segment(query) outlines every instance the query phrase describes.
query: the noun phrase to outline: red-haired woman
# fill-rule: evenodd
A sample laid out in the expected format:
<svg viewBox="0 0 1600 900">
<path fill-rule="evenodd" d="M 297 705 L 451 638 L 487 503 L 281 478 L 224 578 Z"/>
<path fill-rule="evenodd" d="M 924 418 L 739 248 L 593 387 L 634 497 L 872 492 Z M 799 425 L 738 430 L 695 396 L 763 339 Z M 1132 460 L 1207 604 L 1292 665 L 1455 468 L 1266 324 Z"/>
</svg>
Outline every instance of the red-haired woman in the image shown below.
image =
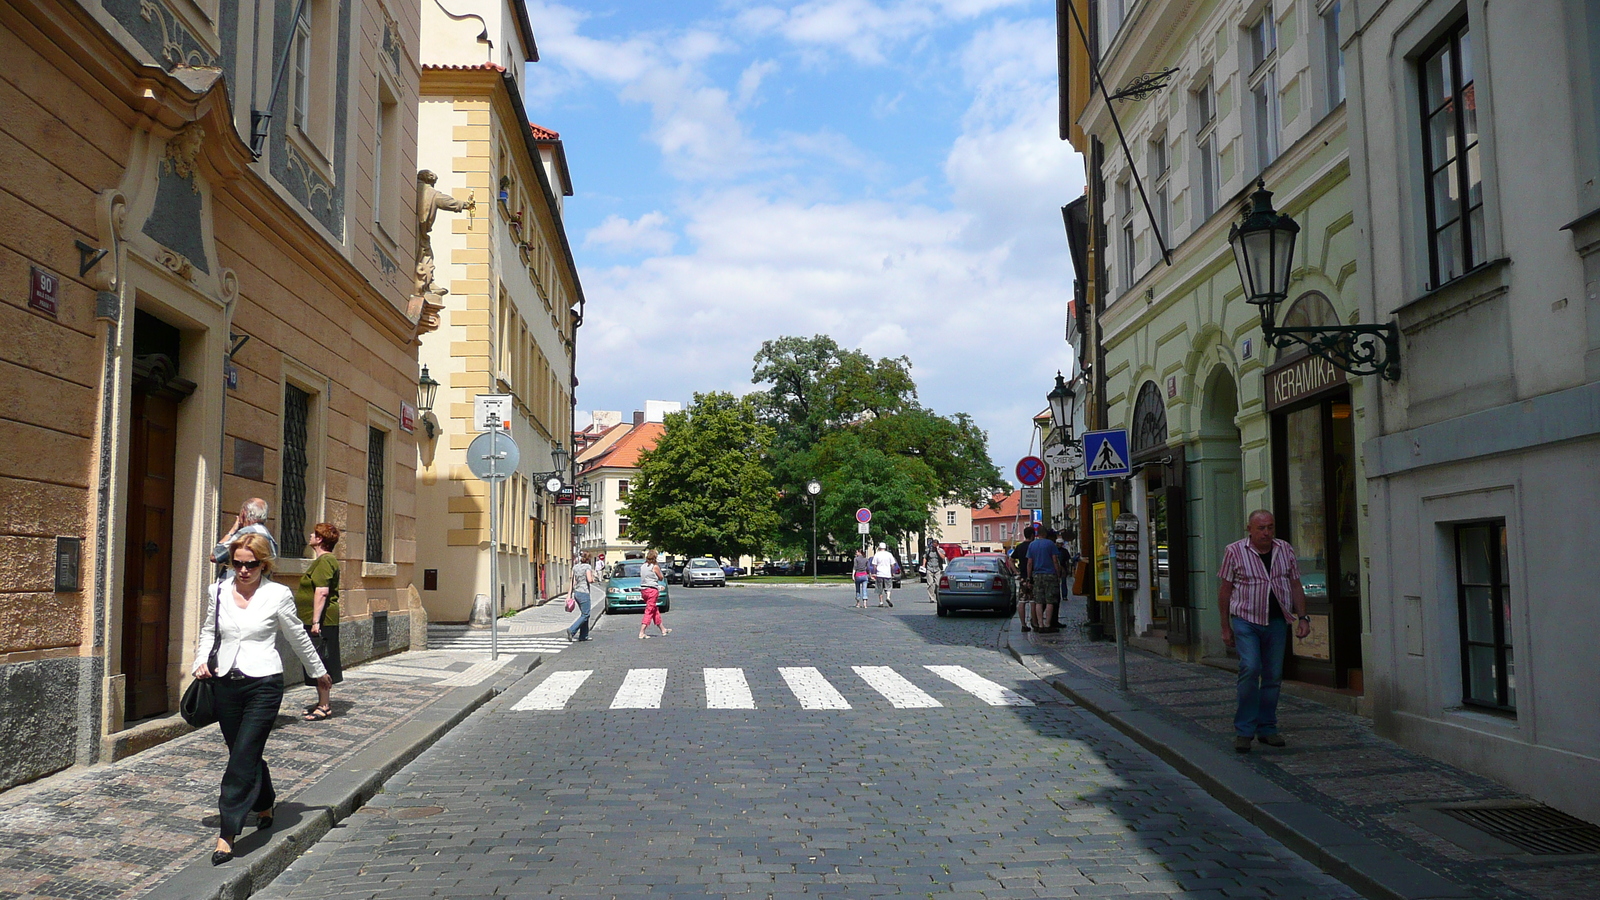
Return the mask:
<svg viewBox="0 0 1600 900">
<path fill-rule="evenodd" d="M 313 562 L 301 579 L 294 593 L 298 615 L 330 678 L 329 686 L 318 685 L 318 699 L 316 705 L 307 710 L 303 718 L 307 721 L 318 721 L 331 717 L 331 684 L 342 682 L 339 635 L 340 610 L 339 601 L 340 566 L 333 551 L 342 535 L 338 527 L 330 523 L 318 523 L 307 540 L 313 552 Z M 308 676 L 306 684 L 318 684 Z"/>
</svg>

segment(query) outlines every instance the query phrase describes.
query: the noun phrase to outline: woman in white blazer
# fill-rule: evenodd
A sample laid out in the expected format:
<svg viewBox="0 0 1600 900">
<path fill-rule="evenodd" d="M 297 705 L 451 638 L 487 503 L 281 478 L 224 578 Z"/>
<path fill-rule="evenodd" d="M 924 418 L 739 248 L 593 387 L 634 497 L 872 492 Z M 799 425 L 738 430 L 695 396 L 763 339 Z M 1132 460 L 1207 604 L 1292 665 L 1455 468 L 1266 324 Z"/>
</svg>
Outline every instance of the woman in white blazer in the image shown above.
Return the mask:
<svg viewBox="0 0 1600 900">
<path fill-rule="evenodd" d="M 215 705 L 221 731 L 231 754 L 222 779 L 219 802 L 221 828 L 212 863 L 217 866 L 233 858 L 233 843 L 243 829 L 247 812 L 257 812 L 259 830 L 272 826 L 276 796 L 262 752 L 279 710 L 284 691 L 283 664 L 276 648 L 276 637 L 281 633 L 325 691 L 329 677 L 300 621 L 291 589 L 268 579 L 274 561 L 268 541 L 259 534 L 243 534 L 230 543 L 231 576 L 214 586 L 197 645 L 193 674 L 200 679 L 215 679 Z M 221 636 L 214 673 L 208 663 L 219 624 Z"/>
</svg>

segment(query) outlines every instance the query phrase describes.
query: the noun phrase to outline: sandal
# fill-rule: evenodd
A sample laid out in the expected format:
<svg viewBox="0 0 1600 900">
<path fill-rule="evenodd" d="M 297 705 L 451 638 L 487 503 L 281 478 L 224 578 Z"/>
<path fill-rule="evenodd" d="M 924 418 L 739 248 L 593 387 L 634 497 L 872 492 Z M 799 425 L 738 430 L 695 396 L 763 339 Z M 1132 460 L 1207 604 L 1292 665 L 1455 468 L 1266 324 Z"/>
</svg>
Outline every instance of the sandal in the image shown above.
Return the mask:
<svg viewBox="0 0 1600 900">
<path fill-rule="evenodd" d="M 326 708 L 318 706 L 312 708 L 302 717 L 303 721 L 321 721 L 329 718 L 333 715 L 331 708 Z"/>
</svg>

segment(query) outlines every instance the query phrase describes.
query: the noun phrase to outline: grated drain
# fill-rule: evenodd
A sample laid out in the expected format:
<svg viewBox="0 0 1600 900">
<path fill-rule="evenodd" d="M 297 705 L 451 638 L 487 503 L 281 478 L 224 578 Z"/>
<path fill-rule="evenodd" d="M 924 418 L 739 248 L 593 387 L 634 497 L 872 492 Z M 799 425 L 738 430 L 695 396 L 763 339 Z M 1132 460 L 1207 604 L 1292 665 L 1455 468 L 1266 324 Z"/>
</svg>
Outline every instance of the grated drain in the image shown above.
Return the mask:
<svg viewBox="0 0 1600 900">
<path fill-rule="evenodd" d="M 1600 828 L 1552 808 L 1534 805 L 1509 807 L 1442 807 L 1437 810 L 1534 855 L 1600 854 Z"/>
</svg>

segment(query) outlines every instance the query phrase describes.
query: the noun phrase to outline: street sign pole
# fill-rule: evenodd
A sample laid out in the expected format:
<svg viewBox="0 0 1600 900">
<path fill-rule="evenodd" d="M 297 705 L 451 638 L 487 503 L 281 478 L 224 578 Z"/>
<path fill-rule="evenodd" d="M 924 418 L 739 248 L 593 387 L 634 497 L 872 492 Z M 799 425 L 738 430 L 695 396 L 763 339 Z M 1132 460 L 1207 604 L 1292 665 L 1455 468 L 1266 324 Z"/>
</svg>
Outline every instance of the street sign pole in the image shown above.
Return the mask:
<svg viewBox="0 0 1600 900">
<path fill-rule="evenodd" d="M 491 479 L 488 484 L 490 516 L 490 591 L 492 612 L 490 625 L 491 631 L 491 660 L 498 660 L 498 623 L 500 615 L 499 572 L 499 545 L 498 496 L 499 480 Z M 491 475 L 498 474 L 498 441 L 500 429 L 497 416 L 491 414 L 489 418 L 490 429 L 489 454 Z"/>
</svg>

